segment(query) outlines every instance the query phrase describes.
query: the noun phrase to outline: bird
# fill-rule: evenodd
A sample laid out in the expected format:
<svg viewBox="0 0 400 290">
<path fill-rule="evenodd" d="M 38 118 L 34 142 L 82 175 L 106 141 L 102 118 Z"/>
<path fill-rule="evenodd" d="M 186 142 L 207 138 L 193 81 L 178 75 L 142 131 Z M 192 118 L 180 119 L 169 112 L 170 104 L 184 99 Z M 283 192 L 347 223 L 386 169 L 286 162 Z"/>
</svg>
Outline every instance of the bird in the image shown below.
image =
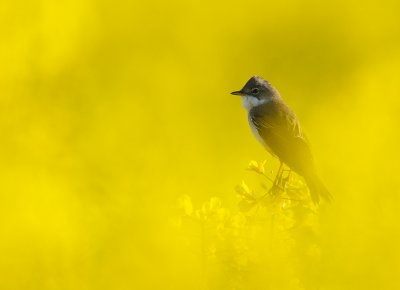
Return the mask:
<svg viewBox="0 0 400 290">
<path fill-rule="evenodd" d="M 280 161 L 280 165 L 273 186 L 277 186 L 277 180 L 284 164 L 299 175 L 303 177 L 309 189 L 310 195 L 314 204 L 318 204 L 321 197 L 327 201 L 331 201 L 332 197 L 328 190 L 318 176 L 309 143 L 296 115 L 284 101 L 278 91 L 266 80 L 259 76 L 253 76 L 247 82 L 241 90 L 232 92 L 231 94 L 241 96 L 243 106 L 247 112 L 249 125 L 254 136 L 272 156 L 277 157 Z"/>
</svg>

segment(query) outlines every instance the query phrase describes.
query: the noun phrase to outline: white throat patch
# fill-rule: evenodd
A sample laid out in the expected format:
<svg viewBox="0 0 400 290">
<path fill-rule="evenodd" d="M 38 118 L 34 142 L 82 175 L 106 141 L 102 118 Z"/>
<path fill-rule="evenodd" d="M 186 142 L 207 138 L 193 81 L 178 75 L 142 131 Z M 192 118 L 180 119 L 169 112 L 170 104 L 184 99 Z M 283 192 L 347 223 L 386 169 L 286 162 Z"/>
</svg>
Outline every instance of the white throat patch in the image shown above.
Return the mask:
<svg viewBox="0 0 400 290">
<path fill-rule="evenodd" d="M 246 110 L 248 112 L 253 108 L 260 105 L 265 103 L 269 101 L 270 100 L 265 99 L 261 99 L 261 100 L 254 97 L 248 95 L 244 95 L 243 97 L 242 95 L 242 105 Z"/>
</svg>

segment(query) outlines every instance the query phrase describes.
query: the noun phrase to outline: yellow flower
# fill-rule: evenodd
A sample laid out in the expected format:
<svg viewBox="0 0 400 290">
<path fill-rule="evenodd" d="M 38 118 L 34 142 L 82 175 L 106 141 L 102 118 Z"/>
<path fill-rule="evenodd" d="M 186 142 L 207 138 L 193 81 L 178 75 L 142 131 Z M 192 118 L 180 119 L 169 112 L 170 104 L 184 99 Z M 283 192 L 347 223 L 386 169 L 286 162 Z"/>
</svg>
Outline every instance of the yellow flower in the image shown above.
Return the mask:
<svg viewBox="0 0 400 290">
<path fill-rule="evenodd" d="M 250 189 L 244 181 L 242 181 L 241 185 L 236 186 L 235 190 L 240 196 L 240 197 L 244 198 L 248 200 L 255 200 L 254 194 L 252 190 L 250 190 Z"/>
<path fill-rule="evenodd" d="M 182 195 L 178 200 L 178 207 L 183 210 L 183 211 L 185 214 L 190 216 L 191 215 L 193 211 L 193 206 L 190 197 L 187 195 Z"/>
<path fill-rule="evenodd" d="M 254 171 L 260 174 L 264 174 L 265 173 L 265 169 L 264 166 L 266 162 L 265 159 L 262 163 L 258 163 L 257 161 L 252 160 L 249 164 L 247 168 L 247 170 Z"/>
<path fill-rule="evenodd" d="M 203 204 L 202 208 L 202 212 L 203 216 L 207 216 L 208 215 L 216 212 L 221 206 L 221 200 L 217 197 L 212 197 L 209 201 Z"/>
</svg>

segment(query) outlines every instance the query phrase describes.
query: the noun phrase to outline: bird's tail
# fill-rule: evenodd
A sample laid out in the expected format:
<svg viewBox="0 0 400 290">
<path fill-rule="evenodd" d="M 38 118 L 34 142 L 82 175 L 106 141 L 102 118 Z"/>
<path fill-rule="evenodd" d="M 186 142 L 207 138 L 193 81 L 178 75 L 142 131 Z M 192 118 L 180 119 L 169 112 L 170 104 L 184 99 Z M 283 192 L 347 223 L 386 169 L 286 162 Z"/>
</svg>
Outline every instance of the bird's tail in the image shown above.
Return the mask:
<svg viewBox="0 0 400 290">
<path fill-rule="evenodd" d="M 310 193 L 312 201 L 315 203 L 313 204 L 318 204 L 320 200 L 321 197 L 326 200 L 326 201 L 331 202 L 333 198 L 323 183 L 320 179 L 316 174 L 311 174 L 307 176 L 304 176 L 306 182 L 309 188 Z"/>
</svg>

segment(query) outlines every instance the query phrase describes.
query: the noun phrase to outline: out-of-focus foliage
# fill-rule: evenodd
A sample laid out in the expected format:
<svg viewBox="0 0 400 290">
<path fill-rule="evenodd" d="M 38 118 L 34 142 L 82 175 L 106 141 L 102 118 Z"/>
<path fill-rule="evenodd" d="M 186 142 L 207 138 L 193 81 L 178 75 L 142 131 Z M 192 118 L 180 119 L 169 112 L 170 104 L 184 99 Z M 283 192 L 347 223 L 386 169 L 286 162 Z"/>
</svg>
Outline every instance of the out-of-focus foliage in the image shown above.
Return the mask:
<svg viewBox="0 0 400 290">
<path fill-rule="evenodd" d="M 328 289 L 400 289 L 400 234 L 399 167 L 400 109 L 400 1 L 294 1 L 181 1 L 73 0 L 67 1 L 31 0 L 1 0 L 0 8 L 0 289 L 97 289 L 204 289 L 203 255 L 198 251 L 197 226 L 186 226 L 178 233 L 171 229 L 175 202 L 179 196 L 188 195 L 193 201 L 181 201 L 187 215 L 193 216 L 200 205 L 217 195 L 233 216 L 237 211 L 234 189 L 238 180 L 245 179 L 250 191 L 261 192 L 260 176 L 243 169 L 249 160 L 266 160 L 264 175 L 279 165 L 252 137 L 239 99 L 228 93 L 241 88 L 250 75 L 259 74 L 271 81 L 298 116 L 311 143 L 320 175 L 335 198 L 335 203 L 319 207 L 318 235 L 304 233 L 300 240 L 319 238 L 315 252 L 322 257 L 314 269 L 306 269 L 307 250 L 296 265 L 295 256 L 288 256 L 286 260 L 273 260 L 286 251 L 284 243 L 271 243 L 270 228 L 258 227 L 253 240 L 238 242 L 250 256 L 231 255 L 232 267 L 237 267 L 254 254 L 261 266 L 275 267 L 266 258 L 272 246 L 275 254 L 269 258 L 277 264 L 275 282 L 284 277 L 293 277 L 279 284 L 282 289 L 301 287 Z M 264 290 L 264 267 L 244 268 L 247 272 L 242 281 L 222 272 L 214 268 L 211 281 L 221 281 L 221 287 L 246 288 L 245 280 Z M 247 216 L 255 209 L 247 199 L 240 206 L 246 219 L 238 218 L 238 231 L 253 230 Z M 216 208 L 220 202 L 214 200 L 207 207 Z M 279 269 L 285 265 L 295 265 L 300 268 Z M 250 165 L 263 173 L 259 163 Z M 253 237 L 243 232 L 237 238 Z M 224 247 L 236 237 L 227 237 Z"/>
<path fill-rule="evenodd" d="M 221 200 L 217 197 L 213 197 L 194 212 L 190 196 L 184 195 L 178 199 L 178 207 L 180 214 L 173 223 L 178 226 L 178 231 L 186 236 L 186 243 L 193 246 L 192 251 L 198 252 L 201 257 L 202 288 L 207 289 L 303 289 L 315 288 L 318 284 L 321 268 L 321 248 L 318 240 L 317 209 L 309 197 L 307 189 L 301 181 L 292 174 L 280 177 L 281 182 L 267 190 L 267 185 L 261 194 L 250 189 L 244 181 L 236 188 L 239 199 L 239 211 L 222 207 Z M 270 180 L 269 176 L 265 176 L 264 162 L 260 164 L 253 160 L 248 168 Z"/>
</svg>

